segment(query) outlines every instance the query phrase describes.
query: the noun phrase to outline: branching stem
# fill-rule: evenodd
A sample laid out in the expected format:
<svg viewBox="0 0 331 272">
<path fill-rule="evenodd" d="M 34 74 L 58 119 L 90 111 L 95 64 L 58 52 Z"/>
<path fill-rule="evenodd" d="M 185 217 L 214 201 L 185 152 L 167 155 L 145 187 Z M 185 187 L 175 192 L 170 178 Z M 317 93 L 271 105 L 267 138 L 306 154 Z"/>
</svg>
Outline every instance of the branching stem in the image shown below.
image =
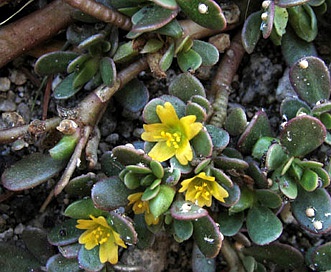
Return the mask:
<svg viewBox="0 0 331 272">
<path fill-rule="evenodd" d="M 240 63 L 245 53 L 245 49 L 242 45 L 240 32 L 232 39 L 230 47 L 226 52 L 221 61 L 215 76 L 212 82 L 211 93 L 215 95 L 214 101 L 212 105 L 214 112 L 210 120 L 210 124 L 220 127 L 222 127 L 225 121 L 227 110 L 228 100 L 231 88 L 231 84 L 234 77 L 238 69 Z"/>
</svg>

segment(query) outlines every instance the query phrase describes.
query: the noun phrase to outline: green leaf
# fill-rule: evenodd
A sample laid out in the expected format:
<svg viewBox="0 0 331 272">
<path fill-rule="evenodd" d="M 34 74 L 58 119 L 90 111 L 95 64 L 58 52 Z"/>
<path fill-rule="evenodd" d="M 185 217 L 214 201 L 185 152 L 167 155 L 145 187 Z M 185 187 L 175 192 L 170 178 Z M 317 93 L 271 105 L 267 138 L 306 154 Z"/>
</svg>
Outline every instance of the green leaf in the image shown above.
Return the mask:
<svg viewBox="0 0 331 272">
<path fill-rule="evenodd" d="M 196 243 L 193 244 L 192 261 L 192 271 L 195 271 L 212 272 L 216 271 L 216 263 L 215 258 L 206 258 L 199 248 Z"/>
<path fill-rule="evenodd" d="M 229 210 L 229 214 L 232 214 L 237 213 L 243 211 L 248 208 L 252 207 L 252 206 L 254 202 L 254 196 L 253 191 L 252 191 L 246 187 L 242 187 L 240 191 L 241 191 L 240 197 L 239 201 L 232 206 L 231 206 Z"/>
<path fill-rule="evenodd" d="M 84 231 L 76 228 L 77 222 L 75 219 L 69 219 L 60 224 L 55 226 L 48 234 L 48 240 L 50 244 L 57 246 L 62 246 L 70 244 L 77 242 L 79 237 L 83 232 Z"/>
<path fill-rule="evenodd" d="M 61 139 L 54 147 L 49 150 L 49 153 L 52 158 L 56 160 L 66 160 L 70 158 L 75 149 L 75 148 L 80 136 L 78 133 L 75 133 L 71 135 L 64 135 Z"/>
<path fill-rule="evenodd" d="M 159 65 L 161 70 L 165 72 L 166 71 L 169 69 L 172 63 L 174 57 L 175 47 L 174 43 L 171 43 L 169 47 L 160 60 Z"/>
<path fill-rule="evenodd" d="M 304 264 L 304 259 L 301 252 L 296 248 L 286 244 L 282 244 L 277 242 L 269 245 L 259 246 L 255 246 L 243 248 L 243 253 L 250 256 L 254 257 L 258 261 L 263 263 L 268 262 L 275 264 L 280 268 L 293 270 L 303 268 Z"/>
<path fill-rule="evenodd" d="M 133 24 L 131 31 L 136 32 L 147 32 L 155 30 L 161 28 L 175 18 L 178 12 L 178 9 L 166 9 L 160 6 L 156 5 L 149 5 L 142 8 L 135 14 L 134 14 L 132 18 Z"/>
<path fill-rule="evenodd" d="M 253 206 L 248 212 L 246 222 L 248 233 L 253 242 L 259 245 L 263 245 L 268 244 L 274 241 L 281 235 L 282 231 L 282 223 L 278 218 L 269 208 L 261 206 Z"/>
<path fill-rule="evenodd" d="M 177 61 L 180 68 L 183 72 L 193 72 L 200 67 L 202 63 L 202 59 L 200 55 L 192 49 L 187 50 L 186 52 L 182 51 L 177 54 Z"/>
<path fill-rule="evenodd" d="M 74 202 L 69 205 L 64 212 L 64 215 L 75 219 L 91 219 L 89 215 L 93 215 L 94 217 L 103 216 L 105 216 L 104 217 L 108 215 L 108 212 L 103 211 L 96 208 L 91 198 L 86 198 Z"/>
<path fill-rule="evenodd" d="M 202 129 L 191 141 L 191 143 L 195 152 L 196 156 L 202 156 L 207 157 L 211 155 L 213 146 L 212 144 L 212 140 L 210 136 L 206 130 Z"/>
<path fill-rule="evenodd" d="M 119 178 L 115 177 L 110 177 L 102 180 L 96 183 L 93 187 L 91 195 L 94 203 L 96 207 L 105 210 L 113 210 L 118 208 L 122 206 L 127 206 L 128 202 L 127 198 L 130 192 Z"/>
<path fill-rule="evenodd" d="M 173 9 L 173 10 L 178 8 L 178 6 L 175 0 L 153 0 L 151 1 L 158 5 L 163 7 L 164 8 L 169 9 Z"/>
<path fill-rule="evenodd" d="M 193 221 L 194 230 L 193 235 L 195 241 L 203 255 L 208 258 L 212 258 L 217 256 L 222 245 L 223 235 L 220 233 L 219 228 L 209 215 L 204 217 L 197 219 Z"/>
<path fill-rule="evenodd" d="M 214 65 L 218 62 L 219 58 L 219 53 L 216 47 L 211 44 L 210 43 L 198 40 L 194 40 L 193 43 L 192 49 L 200 55 L 202 59 L 202 65 L 205 66 L 210 66 Z"/>
<path fill-rule="evenodd" d="M 256 46 L 260 38 L 261 34 L 260 27 L 262 22 L 261 20 L 261 16 L 262 12 L 261 11 L 257 11 L 255 12 L 250 14 L 245 20 L 241 35 L 242 41 L 242 43 L 247 53 L 249 54 L 253 53 Z"/>
<path fill-rule="evenodd" d="M 179 201 L 177 200 L 172 204 L 170 212 L 172 217 L 178 220 L 193 220 L 208 215 L 208 211 L 193 203 L 185 201 Z"/>
<path fill-rule="evenodd" d="M 319 57 L 310 56 L 299 59 L 291 68 L 290 71 L 290 80 L 293 87 L 300 97 L 302 99 L 312 105 L 316 104 L 319 100 L 328 100 L 330 96 L 331 86 L 330 73 L 328 68 L 325 64 Z"/>
<path fill-rule="evenodd" d="M 40 75 L 48 75 L 60 73 L 65 72 L 67 69 L 68 64 L 79 55 L 78 53 L 74 52 L 70 52 L 56 51 L 58 52 L 53 52 L 46 54 L 45 54 L 39 58 L 35 64 L 35 71 Z"/>
<path fill-rule="evenodd" d="M 108 219 L 107 220 L 109 224 L 115 228 L 115 231 L 119 233 L 124 242 L 132 244 L 136 244 L 137 242 L 137 234 L 134 228 L 131 218 L 125 216 L 116 212 L 112 211 L 110 213 L 110 218 Z"/>
<path fill-rule="evenodd" d="M 155 197 L 149 201 L 150 210 L 154 217 L 157 218 L 169 209 L 171 205 L 175 195 L 175 191 L 173 188 L 166 185 L 160 185 L 160 190 L 156 197 Z"/>
<path fill-rule="evenodd" d="M 174 234 L 177 240 L 178 239 L 180 240 L 178 241 L 183 241 L 187 240 L 192 236 L 193 232 L 193 225 L 191 221 L 187 221 L 179 220 L 174 219 L 173 224 Z"/>
<path fill-rule="evenodd" d="M 8 243 L 1 242 L 0 244 L 1 266 L 1 270 L 4 271 L 11 271 L 15 272 L 22 271 L 34 271 L 39 269 L 41 264 L 37 261 L 32 254 L 25 250 L 20 247 L 17 247 Z"/>
<path fill-rule="evenodd" d="M 181 9 L 191 20 L 204 27 L 212 29 L 223 30 L 226 26 L 226 19 L 221 9 L 218 4 L 214 1 L 208 0 L 189 0 L 191 1 L 183 0 L 176 0 Z"/>
<path fill-rule="evenodd" d="M 317 271 L 329 271 L 331 268 L 330 258 L 331 254 L 331 242 L 327 242 L 327 243 L 321 245 L 314 248 L 311 258 L 312 260 L 311 267 L 315 267 Z"/>
<path fill-rule="evenodd" d="M 86 271 L 100 271 L 104 266 L 104 264 L 100 262 L 99 255 L 99 246 L 97 246 L 90 250 L 85 249 L 85 246 L 82 246 L 79 251 L 78 256 L 78 262 L 80 267 Z"/>
<path fill-rule="evenodd" d="M 303 5 L 295 6 L 287 8 L 287 10 L 289 14 L 289 21 L 292 27 L 298 36 L 302 39 L 308 42 L 310 42 L 314 40 L 317 35 L 318 30 L 317 27 L 317 20 L 315 14 L 313 10 L 309 5 L 305 4 Z"/>
<path fill-rule="evenodd" d="M 50 155 L 46 154 L 37 153 L 33 153 L 25 157 L 8 168 L 2 173 L 1 179 L 3 186 L 10 190 L 15 191 L 19 191 L 31 188 L 36 186 L 48 180 L 60 172 L 65 166 L 67 161 L 65 160 L 57 160 L 53 159 Z"/>
<path fill-rule="evenodd" d="M 317 174 L 317 173 L 312 170 L 308 169 L 305 169 L 303 173 L 302 177 L 299 181 L 299 182 L 303 188 L 307 191 L 313 191 L 318 187 L 319 183 L 319 178 Z"/>
<path fill-rule="evenodd" d="M 275 170 L 283 165 L 289 158 L 284 149 L 280 144 L 274 144 L 269 147 L 266 157 L 266 166 L 270 171 Z"/>
<path fill-rule="evenodd" d="M 113 86 L 114 83 L 116 79 L 117 74 L 116 67 L 114 62 L 111 58 L 107 57 L 105 57 L 100 60 L 100 71 L 102 80 L 104 84 L 110 87 Z"/>
<path fill-rule="evenodd" d="M 92 58 L 84 63 L 83 67 L 76 73 L 72 83 L 72 88 L 75 89 L 79 88 L 81 87 L 91 79 L 97 72 L 99 68 L 99 58 L 95 57 L 96 58 Z"/>
<path fill-rule="evenodd" d="M 303 228 L 313 233 L 317 233 L 319 234 L 326 233 L 331 230 L 331 201 L 329 193 L 323 188 L 319 188 L 312 192 L 308 192 L 302 189 L 299 192 L 298 196 L 291 204 L 293 214 Z M 312 217 L 307 216 L 306 211 L 308 207 L 314 209 L 314 216 Z M 316 221 L 322 222 L 322 229 L 316 228 Z"/>
<path fill-rule="evenodd" d="M 260 189 L 255 191 L 257 198 L 261 205 L 272 209 L 276 209 L 280 207 L 282 204 L 282 200 L 280 196 L 275 192 L 269 189 Z"/>
<path fill-rule="evenodd" d="M 218 222 L 221 233 L 225 236 L 232 236 L 238 233 L 242 226 L 244 221 L 244 214 L 243 212 L 239 212 L 231 215 L 227 212 L 221 212 L 218 217 L 217 224 Z"/>
<path fill-rule="evenodd" d="M 324 142 L 326 135 L 326 130 L 323 124 L 316 118 L 306 115 L 302 115 L 294 118 L 285 124 L 285 126 L 280 135 L 280 140 L 282 145 L 285 146 L 291 156 L 299 157 L 304 156 L 317 148 Z"/>
<path fill-rule="evenodd" d="M 80 272 L 81 270 L 79 264 L 75 258 L 73 259 L 69 259 L 65 258 L 60 254 L 59 254 L 52 256 L 47 262 L 46 267 L 47 271 L 52 272 Z M 13 270 L 8 270 L 11 271 Z"/>
<path fill-rule="evenodd" d="M 186 103 L 195 95 L 199 95 L 203 97 L 206 97 L 206 95 L 204 87 L 200 80 L 198 79 L 193 75 L 189 73 L 181 73 L 172 80 L 169 86 L 169 94 L 175 96 L 179 98 Z"/>
<path fill-rule="evenodd" d="M 243 133 L 248 123 L 247 120 L 245 112 L 242 108 L 238 107 L 236 107 L 231 110 L 227 117 L 224 125 L 225 129 L 229 132 L 230 135 L 237 136 L 242 133 Z"/>
<path fill-rule="evenodd" d="M 57 99 L 66 99 L 71 97 L 77 93 L 81 88 L 82 87 L 73 88 L 73 83 L 76 76 L 76 73 L 71 73 L 73 74 L 70 74 L 65 78 L 55 87 L 54 92 L 54 97 Z"/>
<path fill-rule="evenodd" d="M 278 35 L 281 36 L 284 34 L 285 34 L 286 30 L 285 30 L 287 25 L 288 19 L 288 14 L 287 10 L 276 5 L 275 8 L 274 24 L 274 28 Z"/>
<path fill-rule="evenodd" d="M 135 78 L 128 83 L 116 93 L 114 97 L 115 97 L 116 101 L 118 101 L 121 106 L 128 110 L 132 112 L 137 112 L 143 109 L 143 107 L 147 104 L 149 97 L 149 93 L 147 88 L 143 82 Z"/>
<path fill-rule="evenodd" d="M 265 112 L 263 111 L 258 111 L 252 119 L 239 139 L 237 144 L 240 151 L 245 154 L 249 154 L 258 139 L 264 136 L 272 136 L 272 133 L 269 121 L 267 116 Z"/>
</svg>

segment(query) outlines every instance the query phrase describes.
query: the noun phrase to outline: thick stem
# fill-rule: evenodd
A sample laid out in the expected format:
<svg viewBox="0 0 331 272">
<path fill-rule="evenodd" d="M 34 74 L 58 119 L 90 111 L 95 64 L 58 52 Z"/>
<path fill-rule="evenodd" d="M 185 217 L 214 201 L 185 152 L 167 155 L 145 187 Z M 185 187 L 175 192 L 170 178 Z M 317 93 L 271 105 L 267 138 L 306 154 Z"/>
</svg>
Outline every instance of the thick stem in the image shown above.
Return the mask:
<svg viewBox="0 0 331 272">
<path fill-rule="evenodd" d="M 100 20 L 111 24 L 128 31 L 130 30 L 132 26 L 131 19 L 120 13 L 103 5 L 92 0 L 64 0 L 70 5 L 78 9 L 83 12 L 92 16 Z"/>
<path fill-rule="evenodd" d="M 231 88 L 231 84 L 234 77 L 236 73 L 240 63 L 245 53 L 245 49 L 242 45 L 241 38 L 241 34 L 240 32 L 232 39 L 230 47 L 226 52 L 222 59 L 212 83 L 211 89 L 211 93 L 215 95 L 214 101 L 212 105 L 214 112 L 210 120 L 210 124 L 220 127 L 222 127 L 225 121 L 227 111 L 228 99 Z"/>
<path fill-rule="evenodd" d="M 31 126 L 34 126 L 34 120 L 31 124 L 2 130 L 0 130 L 0 143 L 3 144 L 12 142 L 19 138 L 23 137 L 28 134 L 29 128 L 31 128 Z M 53 130 L 57 127 L 61 120 L 61 118 L 59 117 L 53 117 L 55 118 L 48 119 L 44 121 L 39 121 L 43 124 L 39 127 L 43 127 L 43 132 L 45 132 Z"/>
<path fill-rule="evenodd" d="M 73 20 L 70 15 L 74 9 L 61 0 L 56 0 L 44 8 L 36 11 L 17 21 L 5 26 L 0 29 L 0 68 L 18 56 L 26 52 L 42 42 L 48 39 L 59 32 L 62 29 L 66 28 Z"/>
<path fill-rule="evenodd" d="M 228 265 L 230 270 L 228 271 L 233 272 L 245 272 L 245 270 L 241 262 L 237 253 L 232 247 L 229 241 L 225 238 L 223 241 L 221 251 L 221 253 L 225 259 Z"/>
</svg>

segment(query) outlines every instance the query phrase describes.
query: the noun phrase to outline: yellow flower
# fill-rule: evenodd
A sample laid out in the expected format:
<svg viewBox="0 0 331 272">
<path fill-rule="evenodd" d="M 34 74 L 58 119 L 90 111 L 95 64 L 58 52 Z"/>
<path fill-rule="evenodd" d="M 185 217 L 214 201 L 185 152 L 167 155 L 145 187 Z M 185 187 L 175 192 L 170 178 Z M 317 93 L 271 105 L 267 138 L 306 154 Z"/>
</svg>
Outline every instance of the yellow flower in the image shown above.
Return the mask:
<svg viewBox="0 0 331 272">
<path fill-rule="evenodd" d="M 201 207 L 206 206 L 210 207 L 212 203 L 212 196 L 223 203 L 225 198 L 229 196 L 227 191 L 216 181 L 215 182 L 215 177 L 205 175 L 205 172 L 201 172 L 192 178 L 185 180 L 181 182 L 182 187 L 180 188 L 179 192 L 187 191 L 185 197 L 186 201 L 190 201 L 197 204 Z"/>
<path fill-rule="evenodd" d="M 154 225 L 158 224 L 159 220 L 159 218 L 155 218 L 151 212 L 150 213 L 149 205 L 148 201 L 143 201 L 141 200 L 142 192 L 138 193 L 135 193 L 128 196 L 129 203 L 128 205 L 134 204 L 132 208 L 135 214 L 140 214 L 144 213 L 145 220 L 148 225 Z"/>
<path fill-rule="evenodd" d="M 77 220 L 78 225 L 76 225 L 76 228 L 81 229 L 87 229 L 79 238 L 79 243 L 84 244 L 86 249 L 89 250 L 93 249 L 95 246 L 100 245 L 99 252 L 99 258 L 101 263 L 104 263 L 108 261 L 112 264 L 116 264 L 118 261 L 118 246 L 126 248 L 126 246 L 118 233 L 114 231 L 112 227 L 107 223 L 106 219 L 102 215 L 97 218 L 91 215 L 90 216 L 91 220 L 85 220 L 83 219 Z"/>
<path fill-rule="evenodd" d="M 152 158 L 161 162 L 169 159 L 175 155 L 177 159 L 182 165 L 187 165 L 193 158 L 193 153 L 189 141 L 197 135 L 203 127 L 201 123 L 195 121 L 197 116 L 193 115 L 189 115 L 179 119 L 174 108 L 170 102 L 165 102 L 164 106 L 160 105 L 157 105 L 156 112 L 162 123 L 148 124 L 143 125 L 145 132 L 142 133 L 141 137 L 144 141 L 153 142 L 157 142 L 156 144 L 148 154 Z"/>
</svg>

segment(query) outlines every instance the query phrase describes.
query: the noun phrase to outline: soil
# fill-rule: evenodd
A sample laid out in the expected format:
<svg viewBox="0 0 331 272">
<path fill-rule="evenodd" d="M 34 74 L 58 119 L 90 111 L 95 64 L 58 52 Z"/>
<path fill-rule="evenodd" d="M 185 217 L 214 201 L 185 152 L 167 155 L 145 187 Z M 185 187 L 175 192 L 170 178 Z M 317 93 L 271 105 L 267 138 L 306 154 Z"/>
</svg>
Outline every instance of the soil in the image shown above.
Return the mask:
<svg viewBox="0 0 331 272">
<path fill-rule="evenodd" d="M 278 131 L 281 120 L 279 112 L 280 101 L 277 91 L 278 83 L 284 73 L 286 66 L 279 49 L 267 41 L 261 41 L 253 55 L 245 55 L 232 86 L 233 90 L 229 100 L 229 108 L 239 105 L 244 108 L 249 119 L 261 108 L 265 110 L 275 131 Z M 0 242 L 22 248 L 27 248 L 23 235 L 25 230 L 33 228 L 46 232 L 64 220 L 63 212 L 69 203 L 73 202 L 77 198 L 65 193 L 54 199 L 42 213 L 40 209 L 59 177 L 55 177 L 35 188 L 18 192 L 11 192 L 0 186 Z M 2 115 L 0 121 L 0 129 L 22 124 L 26 124 L 35 119 L 41 119 L 43 112 L 44 96 L 43 91 L 40 87 L 42 78 L 35 74 L 33 69 L 35 58 L 27 55 L 18 58 L 0 70 L 0 111 Z M 152 268 L 147 271 L 159 271 L 180 272 L 191 271 L 191 252 L 193 246 L 191 240 L 180 245 L 167 237 L 157 237 L 161 244 L 149 251 L 140 252 L 132 247 L 121 256 L 122 260 L 132 264 Z M 99 125 L 101 139 L 98 150 L 99 157 L 105 152 L 118 145 L 138 140 L 142 131 L 142 124 L 141 115 L 128 113 L 115 103 L 111 102 Z M 33 152 L 47 150 L 48 144 L 43 138 L 18 141 L 12 144 L 0 145 L 0 173 L 24 156 Z M 284 225 L 284 230 L 280 240 L 293 245 L 302 251 L 306 251 L 309 247 L 331 240 L 331 235 L 314 236 L 299 228 L 293 219 L 289 219 L 289 223 Z M 144 82 L 150 93 L 151 98 L 167 93 L 168 84 L 178 71 L 175 66 L 168 74 L 168 79 L 157 80 L 148 72 L 141 73 L 138 78 Z M 57 101 L 51 97 L 49 103 L 47 114 L 48 118 L 57 115 L 56 105 Z M 226 264 L 220 255 L 217 259 L 217 271 L 226 271 Z M 208 90 L 213 73 L 212 69 L 209 79 L 201 80 Z M 66 102 L 66 106 L 72 106 L 79 96 Z M 324 153 L 329 153 L 329 147 L 323 146 Z M 321 42 L 316 48 L 325 48 Z M 53 253 L 57 251 L 54 248 L 47 252 Z M 83 173 L 83 170 L 78 170 L 76 174 Z M 326 40 L 322 36 L 318 41 Z M 45 269 L 42 264 L 41 271 Z"/>
</svg>

